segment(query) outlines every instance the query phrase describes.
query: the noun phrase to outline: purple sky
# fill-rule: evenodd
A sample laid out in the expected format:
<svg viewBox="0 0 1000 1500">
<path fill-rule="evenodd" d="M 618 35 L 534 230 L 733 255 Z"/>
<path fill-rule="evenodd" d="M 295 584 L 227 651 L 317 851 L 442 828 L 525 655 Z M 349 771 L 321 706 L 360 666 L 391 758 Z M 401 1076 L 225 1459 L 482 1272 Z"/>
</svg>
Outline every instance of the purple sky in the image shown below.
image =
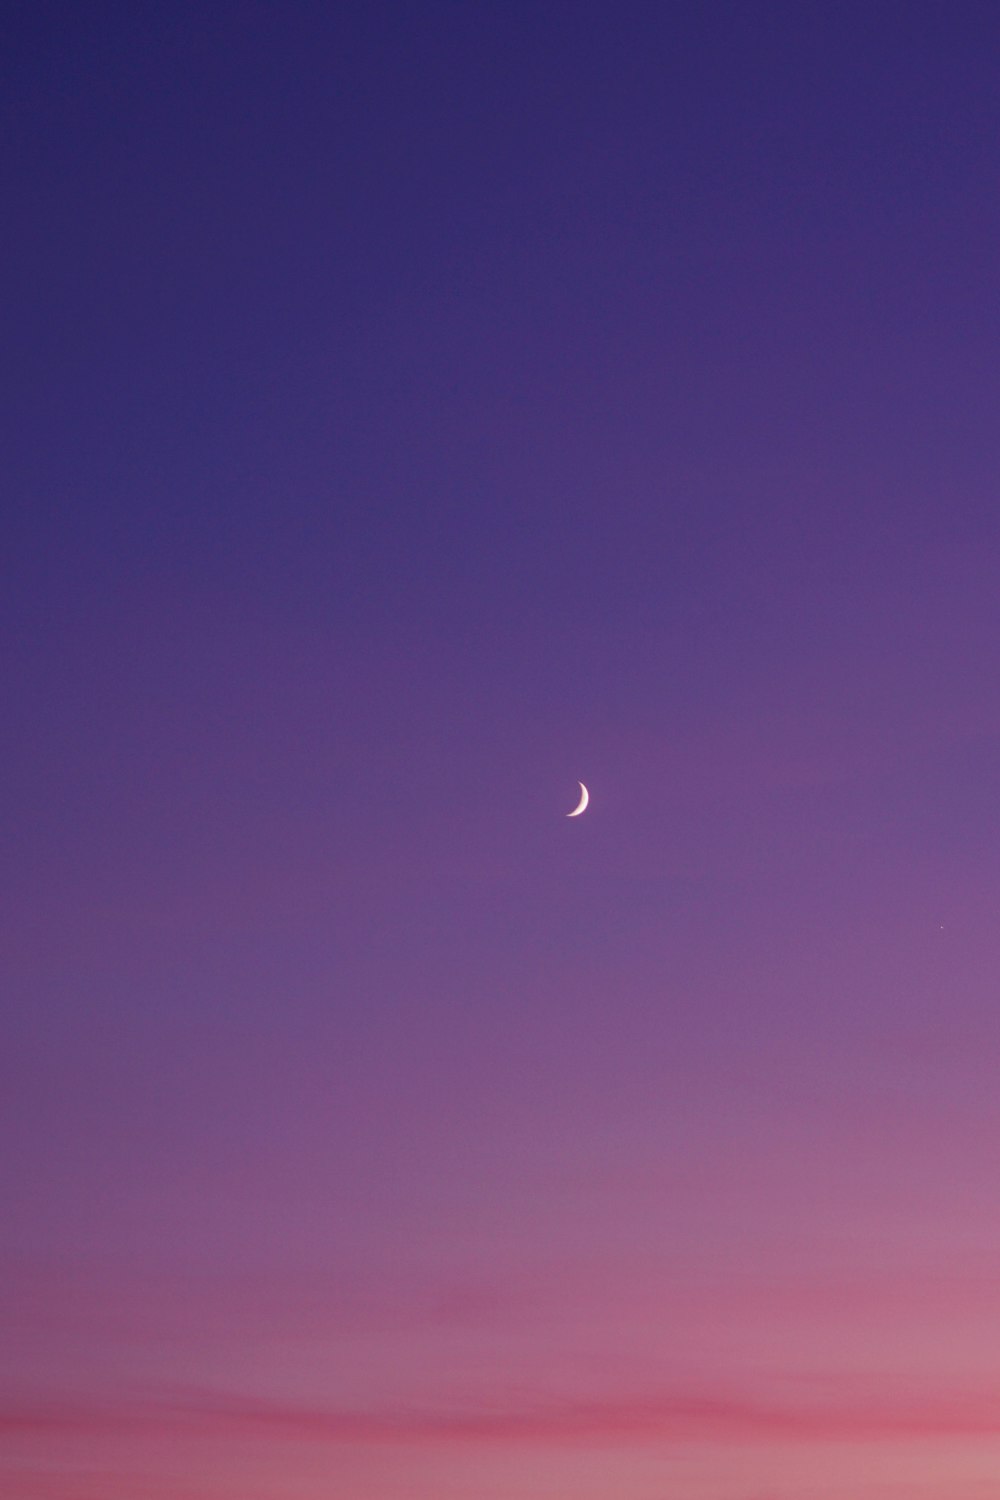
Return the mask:
<svg viewBox="0 0 1000 1500">
<path fill-rule="evenodd" d="M 7 4 L 2 48 L 4 493 L 0 1128 L 0 1490 L 17 1500 L 991 1500 L 1000 1490 L 1000 1202 L 997 1191 L 1000 898 L 999 13 L 992 3 L 593 3 L 589 0 Z M 592 806 L 569 823 L 581 779 Z"/>
</svg>

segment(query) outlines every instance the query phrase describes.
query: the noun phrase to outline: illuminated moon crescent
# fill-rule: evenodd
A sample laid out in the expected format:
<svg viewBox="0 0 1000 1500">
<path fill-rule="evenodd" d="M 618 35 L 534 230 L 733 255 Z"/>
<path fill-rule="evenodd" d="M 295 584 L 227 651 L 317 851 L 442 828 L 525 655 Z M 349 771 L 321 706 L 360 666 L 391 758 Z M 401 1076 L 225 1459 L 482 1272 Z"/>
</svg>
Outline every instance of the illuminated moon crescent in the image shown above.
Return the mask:
<svg viewBox="0 0 1000 1500">
<path fill-rule="evenodd" d="M 580 800 L 576 808 L 566 815 L 568 817 L 576 817 L 582 814 L 587 808 L 589 801 L 589 794 L 585 785 L 581 781 L 579 784 L 581 793 Z"/>
</svg>

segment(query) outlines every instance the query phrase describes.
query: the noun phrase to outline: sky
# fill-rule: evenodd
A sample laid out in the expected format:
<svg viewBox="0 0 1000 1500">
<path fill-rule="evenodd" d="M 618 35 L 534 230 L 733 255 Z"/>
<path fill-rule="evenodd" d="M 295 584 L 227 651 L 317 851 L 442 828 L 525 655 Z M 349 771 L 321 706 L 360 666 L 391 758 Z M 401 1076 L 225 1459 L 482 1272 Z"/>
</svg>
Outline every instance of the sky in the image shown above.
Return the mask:
<svg viewBox="0 0 1000 1500">
<path fill-rule="evenodd" d="M 253 0 L 134 4 L 7 0 L 0 71 L 3 244 L 0 828 L 0 1490 L 12 1500 L 992 1500 L 1000 1491 L 1000 973 L 999 12 L 981 1 Z"/>
</svg>

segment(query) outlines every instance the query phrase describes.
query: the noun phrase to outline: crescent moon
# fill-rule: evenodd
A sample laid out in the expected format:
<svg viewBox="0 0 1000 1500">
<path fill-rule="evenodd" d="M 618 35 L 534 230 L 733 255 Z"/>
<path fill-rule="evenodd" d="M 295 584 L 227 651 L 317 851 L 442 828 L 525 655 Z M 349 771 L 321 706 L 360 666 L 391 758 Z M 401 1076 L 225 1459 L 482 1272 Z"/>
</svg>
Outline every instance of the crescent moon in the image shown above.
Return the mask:
<svg viewBox="0 0 1000 1500">
<path fill-rule="evenodd" d="M 578 805 L 570 812 L 565 816 L 570 817 L 576 817 L 582 814 L 587 808 L 589 801 L 589 793 L 584 783 L 579 783 L 581 794 Z"/>
</svg>

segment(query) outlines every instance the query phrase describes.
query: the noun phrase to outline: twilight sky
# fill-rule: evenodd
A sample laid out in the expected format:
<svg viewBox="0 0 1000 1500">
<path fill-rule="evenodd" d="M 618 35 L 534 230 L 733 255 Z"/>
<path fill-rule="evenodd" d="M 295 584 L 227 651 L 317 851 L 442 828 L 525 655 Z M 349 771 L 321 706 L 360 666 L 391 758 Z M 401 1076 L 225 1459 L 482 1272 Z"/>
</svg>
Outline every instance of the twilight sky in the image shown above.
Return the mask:
<svg viewBox="0 0 1000 1500">
<path fill-rule="evenodd" d="M 0 986 L 0 1491 L 13 1500 L 993 1500 L 1000 1491 L 1000 503 L 1000 14 L 992 1 L 207 0 L 8 3 L 2 7 L 3 479 Z M 592 806 L 568 822 L 582 779 Z"/>
</svg>

